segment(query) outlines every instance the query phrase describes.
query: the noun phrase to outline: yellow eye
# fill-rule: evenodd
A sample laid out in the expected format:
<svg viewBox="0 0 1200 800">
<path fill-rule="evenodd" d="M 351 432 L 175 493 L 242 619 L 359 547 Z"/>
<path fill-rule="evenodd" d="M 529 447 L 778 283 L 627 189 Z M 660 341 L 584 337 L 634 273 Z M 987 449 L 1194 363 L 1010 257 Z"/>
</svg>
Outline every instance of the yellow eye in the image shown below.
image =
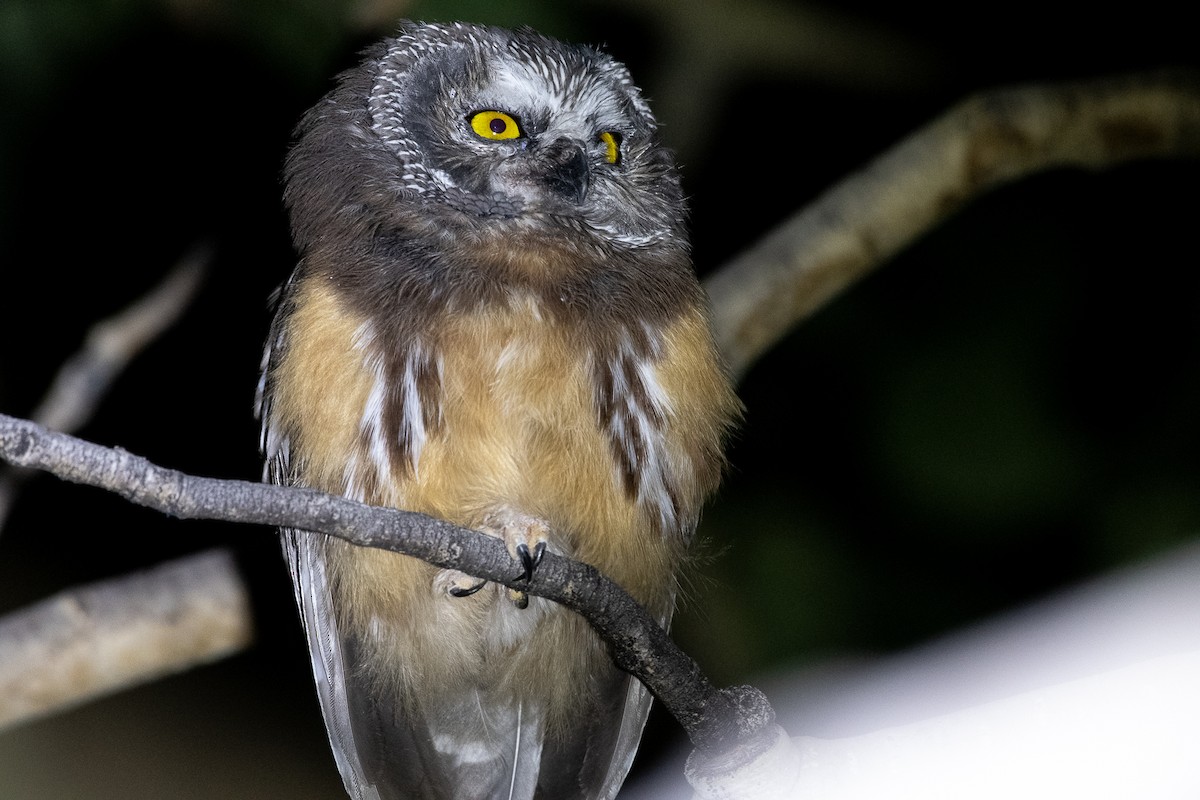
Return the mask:
<svg viewBox="0 0 1200 800">
<path fill-rule="evenodd" d="M 620 155 L 620 134 L 615 132 L 604 131 L 599 134 L 599 139 L 606 147 L 605 157 L 608 163 L 615 164 L 618 162 Z"/>
<path fill-rule="evenodd" d="M 490 140 L 502 140 L 518 138 L 522 135 L 519 124 L 513 117 L 501 111 L 487 110 L 474 113 L 469 118 L 469 122 L 473 131 L 482 138 Z"/>
</svg>

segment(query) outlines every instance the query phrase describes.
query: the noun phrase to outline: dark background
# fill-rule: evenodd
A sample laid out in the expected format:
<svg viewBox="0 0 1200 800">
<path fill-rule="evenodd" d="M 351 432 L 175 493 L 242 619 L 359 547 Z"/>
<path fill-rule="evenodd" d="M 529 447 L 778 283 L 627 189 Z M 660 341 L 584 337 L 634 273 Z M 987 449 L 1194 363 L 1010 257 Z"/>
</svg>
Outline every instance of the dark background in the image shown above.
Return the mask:
<svg viewBox="0 0 1200 800">
<path fill-rule="evenodd" d="M 82 436 L 194 474 L 255 479 L 260 473 L 252 399 L 270 294 L 293 264 L 278 176 L 292 126 L 364 44 L 388 32 L 400 16 L 530 25 L 562 38 L 606 45 L 644 87 L 682 161 L 691 204 L 697 269 L 706 274 L 836 181 L 970 93 L 1002 85 L 1093 77 L 1200 62 L 1183 3 L 1147 2 L 1105 15 L 1096 7 L 1023 2 L 946 9 L 935 3 L 606 2 L 307 2 L 211 0 L 0 0 L 0 412 L 26 416 L 92 324 L 141 296 L 198 241 L 215 252 L 210 276 L 191 310 L 123 374 Z M 678 640 L 720 684 L 836 656 L 890 653 L 1193 538 L 1200 532 L 1200 408 L 1197 163 L 1161 160 L 1095 173 L 1056 170 L 985 195 L 808 321 L 750 371 L 740 388 L 748 410 L 725 488 L 706 516 L 691 590 L 674 628 Z M 0 539 L 0 613 L 74 585 L 127 572 L 217 544 L 232 545 L 255 595 L 258 641 L 241 656 L 0 734 L 0 798 L 339 797 L 339 780 L 327 750 L 285 572 L 271 531 L 166 519 L 99 492 L 40 477 L 28 485 Z M 642 753 L 650 762 L 678 732 L 670 719 L 655 716 Z"/>
</svg>

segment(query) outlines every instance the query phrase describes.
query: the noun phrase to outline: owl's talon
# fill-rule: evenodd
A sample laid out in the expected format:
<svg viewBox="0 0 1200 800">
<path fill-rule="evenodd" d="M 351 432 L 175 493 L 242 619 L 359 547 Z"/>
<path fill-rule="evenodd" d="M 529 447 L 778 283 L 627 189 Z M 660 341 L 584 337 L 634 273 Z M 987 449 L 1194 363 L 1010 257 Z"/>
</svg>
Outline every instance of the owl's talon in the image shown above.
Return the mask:
<svg viewBox="0 0 1200 800">
<path fill-rule="evenodd" d="M 516 551 L 523 568 L 523 573 L 516 577 L 527 582 L 531 580 L 535 568 L 542 562 L 546 549 L 546 542 L 542 540 L 537 542 L 533 549 L 532 554 L 527 543 L 521 542 L 517 544 Z"/>
<path fill-rule="evenodd" d="M 549 529 L 547 523 L 540 519 L 507 507 L 502 507 L 497 509 L 486 518 L 481 528 L 483 532 L 501 539 L 506 545 L 512 559 L 520 564 L 522 570 L 513 579 L 528 582 L 532 577 L 534 571 L 544 556 L 549 536 Z"/>
<path fill-rule="evenodd" d="M 515 607 L 522 610 L 527 608 L 529 604 L 529 596 L 526 592 L 512 589 L 508 589 L 508 597 Z"/>
<path fill-rule="evenodd" d="M 448 594 L 453 597 L 458 598 L 467 597 L 476 593 L 482 589 L 486 581 L 456 570 L 445 569 L 438 572 L 433 581 L 433 587 L 435 594 Z"/>
<path fill-rule="evenodd" d="M 466 597 L 474 594 L 480 590 L 485 585 L 486 581 L 481 580 L 476 584 L 470 587 L 452 586 L 448 589 L 448 593 L 455 597 Z"/>
</svg>

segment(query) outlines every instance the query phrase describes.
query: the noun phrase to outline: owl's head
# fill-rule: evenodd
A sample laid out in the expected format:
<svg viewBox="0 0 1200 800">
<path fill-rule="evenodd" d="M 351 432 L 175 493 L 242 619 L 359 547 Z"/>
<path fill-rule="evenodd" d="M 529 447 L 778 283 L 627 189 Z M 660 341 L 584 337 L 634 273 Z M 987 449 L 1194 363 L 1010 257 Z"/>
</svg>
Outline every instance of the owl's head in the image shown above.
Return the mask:
<svg viewBox="0 0 1200 800">
<path fill-rule="evenodd" d="M 371 49 L 362 65 L 340 77 L 338 87 L 301 122 L 300 137 L 287 163 L 288 199 L 298 243 L 303 248 L 333 224 L 383 237 L 417 238 L 435 229 L 447 237 L 570 234 L 606 247 L 638 249 L 667 242 L 683 243 L 683 199 L 672 157 L 659 143 L 654 119 L 624 66 L 597 49 L 558 42 L 527 29 L 513 31 L 475 25 L 406 23 L 398 35 Z"/>
</svg>

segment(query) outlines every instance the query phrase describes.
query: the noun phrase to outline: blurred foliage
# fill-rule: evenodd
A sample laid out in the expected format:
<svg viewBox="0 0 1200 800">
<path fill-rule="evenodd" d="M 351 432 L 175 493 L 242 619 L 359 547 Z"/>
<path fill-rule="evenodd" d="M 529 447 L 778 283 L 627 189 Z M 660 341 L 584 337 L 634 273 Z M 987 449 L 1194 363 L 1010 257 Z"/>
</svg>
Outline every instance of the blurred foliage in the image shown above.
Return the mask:
<svg viewBox="0 0 1200 800">
<path fill-rule="evenodd" d="M 825 7 L 781 0 L 622 3 L 335 0 L 0 0 L 0 297 L 0 411 L 26 414 L 89 325 L 139 295 L 198 239 L 213 241 L 219 257 L 196 307 L 125 374 L 85 436 L 187 471 L 231 477 L 257 477 L 256 426 L 250 411 L 270 292 L 290 271 L 292 256 L 280 200 L 279 168 L 294 124 L 363 45 L 391 29 L 399 16 L 530 25 L 554 36 L 606 44 L 643 85 L 684 165 L 698 270 L 706 273 L 862 163 L 969 92 L 1016 81 L 1052 81 L 1166 66 L 1198 66 L 1193 29 L 1175 3 L 1146 3 L 1107 18 L 1029 0 L 992 7 L 854 2 Z M 1200 531 L 1200 370 L 1200 280 L 1193 229 L 1200 207 L 1195 163 L 1156 163 L 1091 174 L 1042 175 L 980 199 L 801 327 L 751 371 L 740 388 L 748 409 L 725 490 L 707 515 L 676 637 L 719 682 L 734 682 L 780 666 L 902 648 L 1193 537 Z M 0 736 L 0 798 L 173 796 L 337 797 L 285 573 L 270 532 L 170 521 L 95 492 L 43 479 L 32 483 L 0 541 L 0 612 L 79 582 L 117 574 L 216 542 L 232 542 L 256 593 L 260 643 L 244 656 Z M 657 718 L 643 748 L 652 758 L 675 728 Z M 69 559 L 48 532 L 78 532 Z"/>
</svg>

